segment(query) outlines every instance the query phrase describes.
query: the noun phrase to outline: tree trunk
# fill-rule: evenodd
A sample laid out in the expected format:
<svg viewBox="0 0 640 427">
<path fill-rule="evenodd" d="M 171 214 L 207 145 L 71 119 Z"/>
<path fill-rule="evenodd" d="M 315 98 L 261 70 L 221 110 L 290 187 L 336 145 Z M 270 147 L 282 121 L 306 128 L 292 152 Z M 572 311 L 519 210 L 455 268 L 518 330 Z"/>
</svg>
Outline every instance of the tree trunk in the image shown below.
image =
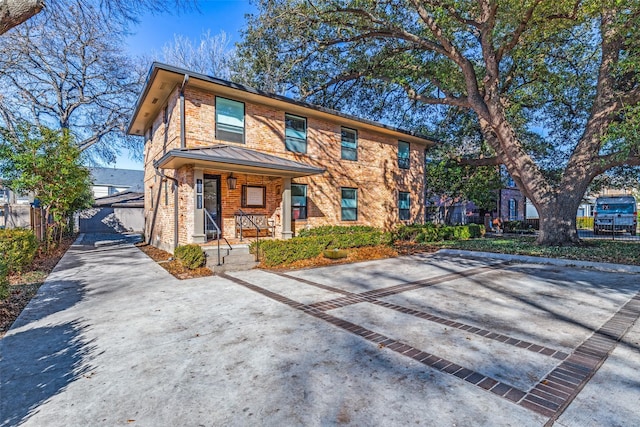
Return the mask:
<svg viewBox="0 0 640 427">
<path fill-rule="evenodd" d="M 580 240 L 577 233 L 576 222 L 577 209 L 579 205 L 580 201 L 563 200 L 561 199 L 541 206 L 539 210 L 540 224 L 539 235 L 537 241 L 538 244 L 549 246 L 558 246 L 573 245 L 578 244 Z"/>
<path fill-rule="evenodd" d="M 41 11 L 44 6 L 44 0 L 5 0 L 0 2 L 0 35 L 12 28 L 20 24 Z"/>
</svg>

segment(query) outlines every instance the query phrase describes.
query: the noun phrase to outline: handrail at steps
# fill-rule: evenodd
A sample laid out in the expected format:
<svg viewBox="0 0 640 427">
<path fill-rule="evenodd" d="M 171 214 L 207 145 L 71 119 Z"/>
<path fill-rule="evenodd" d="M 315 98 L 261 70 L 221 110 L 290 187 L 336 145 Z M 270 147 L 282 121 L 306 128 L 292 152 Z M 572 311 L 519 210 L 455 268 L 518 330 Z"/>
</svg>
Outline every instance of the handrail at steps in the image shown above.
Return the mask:
<svg viewBox="0 0 640 427">
<path fill-rule="evenodd" d="M 222 265 L 221 264 L 220 249 L 220 236 L 224 239 L 228 246 L 230 251 L 233 249 L 226 238 L 222 236 L 221 231 L 217 224 L 208 211 L 205 209 L 203 210 L 208 220 L 212 223 L 215 228 L 216 232 L 218 260 L 218 266 Z M 208 221 L 205 220 L 205 236 L 207 235 L 208 227 Z"/>
<path fill-rule="evenodd" d="M 259 241 L 260 227 L 245 213 L 240 209 L 236 210 L 240 215 L 241 218 L 246 217 L 249 222 L 255 227 L 256 231 L 256 262 L 259 262 Z M 241 242 L 243 238 L 242 227 L 242 220 L 240 220 L 240 240 Z"/>
</svg>

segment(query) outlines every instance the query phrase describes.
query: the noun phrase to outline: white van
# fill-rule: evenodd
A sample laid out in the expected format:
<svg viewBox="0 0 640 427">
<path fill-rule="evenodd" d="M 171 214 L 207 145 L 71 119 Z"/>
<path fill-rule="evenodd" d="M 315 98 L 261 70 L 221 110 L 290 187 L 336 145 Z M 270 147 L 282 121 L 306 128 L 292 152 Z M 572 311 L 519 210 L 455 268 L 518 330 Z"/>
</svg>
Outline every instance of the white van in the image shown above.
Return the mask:
<svg viewBox="0 0 640 427">
<path fill-rule="evenodd" d="M 635 198 L 629 195 L 624 196 L 604 197 L 597 198 L 594 215 L 594 234 L 600 234 L 604 232 L 628 232 L 636 236 L 637 228 L 637 206 Z"/>
</svg>

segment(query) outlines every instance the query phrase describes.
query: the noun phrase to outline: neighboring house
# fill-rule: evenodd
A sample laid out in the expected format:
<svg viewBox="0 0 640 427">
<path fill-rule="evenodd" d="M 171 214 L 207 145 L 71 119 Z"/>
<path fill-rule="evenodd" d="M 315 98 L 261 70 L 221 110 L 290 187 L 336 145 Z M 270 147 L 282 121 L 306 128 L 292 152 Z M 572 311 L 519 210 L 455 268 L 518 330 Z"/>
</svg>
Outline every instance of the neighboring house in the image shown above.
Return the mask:
<svg viewBox="0 0 640 427">
<path fill-rule="evenodd" d="M 90 167 L 91 179 L 93 183 L 92 190 L 94 198 L 98 198 L 112 195 L 123 191 L 144 192 L 144 171 L 140 170 L 118 169 L 112 168 Z"/>
<path fill-rule="evenodd" d="M 499 190 L 498 195 L 498 208 L 497 217 L 504 221 L 522 221 L 528 218 L 527 213 L 527 204 L 526 199 L 518 188 L 513 180 L 504 167 L 502 167 L 501 172 L 504 178 L 505 187 Z"/>
<path fill-rule="evenodd" d="M 175 67 L 154 63 L 128 128 L 128 134 L 144 136 L 145 174 L 144 178 L 146 231 L 147 239 L 156 246 L 172 251 L 177 244 L 205 243 L 214 222 L 226 238 L 236 236 L 240 210 L 256 219 L 262 217 L 275 227 L 275 237 L 290 238 L 298 229 L 323 225 L 369 225 L 388 229 L 400 222 L 424 222 L 424 149 L 434 144 L 430 140 L 412 133 L 284 97 L 267 93 Z"/>
<path fill-rule="evenodd" d="M 112 233 L 133 232 L 144 233 L 144 193 L 140 192 L 127 191 L 123 191 L 114 195 L 98 198 L 96 198 L 92 208 L 84 210 L 78 214 L 78 219 L 79 231 L 85 233 Z"/>
</svg>

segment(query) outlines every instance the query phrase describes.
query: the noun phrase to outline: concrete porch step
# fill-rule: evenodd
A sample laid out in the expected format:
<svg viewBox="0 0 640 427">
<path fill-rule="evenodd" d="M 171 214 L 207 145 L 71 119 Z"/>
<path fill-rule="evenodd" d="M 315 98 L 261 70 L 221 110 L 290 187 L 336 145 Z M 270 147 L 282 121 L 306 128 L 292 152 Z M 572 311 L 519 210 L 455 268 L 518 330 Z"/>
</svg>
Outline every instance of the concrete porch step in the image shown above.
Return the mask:
<svg viewBox="0 0 640 427">
<path fill-rule="evenodd" d="M 242 244 L 232 245 L 230 250 L 226 244 L 220 244 L 220 259 L 221 265 L 218 265 L 218 246 L 212 246 L 202 247 L 207 257 L 206 266 L 215 272 L 234 271 L 242 271 L 251 269 L 259 265 L 255 260 L 255 255 L 249 253 L 249 244 Z"/>
</svg>

